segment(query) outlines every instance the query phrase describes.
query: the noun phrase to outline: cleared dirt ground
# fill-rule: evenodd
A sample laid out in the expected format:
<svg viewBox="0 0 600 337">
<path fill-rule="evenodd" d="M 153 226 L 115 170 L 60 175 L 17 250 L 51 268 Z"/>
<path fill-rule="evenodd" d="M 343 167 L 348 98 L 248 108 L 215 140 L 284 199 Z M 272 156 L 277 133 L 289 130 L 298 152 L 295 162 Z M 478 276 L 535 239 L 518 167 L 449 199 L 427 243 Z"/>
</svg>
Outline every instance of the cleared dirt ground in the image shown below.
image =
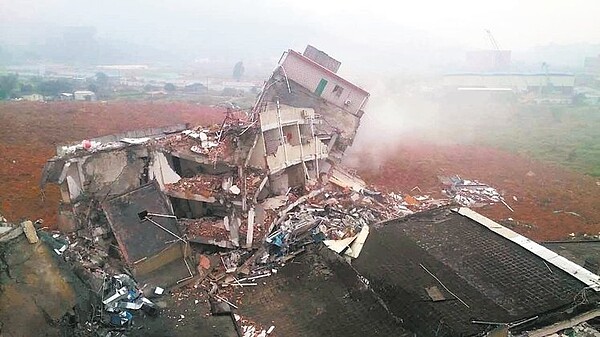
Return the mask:
<svg viewBox="0 0 600 337">
<path fill-rule="evenodd" d="M 424 194 L 436 197 L 443 197 L 438 176 L 447 176 L 458 175 L 464 179 L 475 180 L 488 184 L 502 193 L 507 203 L 514 209 L 514 213 L 502 204 L 497 204 L 476 209 L 480 213 L 508 225 L 518 232 L 537 240 L 560 240 L 568 237 L 570 233 L 581 234 L 585 233 L 598 235 L 600 231 L 600 187 L 594 178 L 575 172 L 504 151 L 487 147 L 467 145 L 448 145 L 432 144 L 415 136 L 407 138 L 389 149 L 389 155 L 382 160 L 379 155 L 369 151 L 361 151 L 358 172 L 366 180 L 376 185 L 382 190 L 398 190 L 413 194 L 422 194 L 416 190 L 409 192 L 417 185 Z"/>
<path fill-rule="evenodd" d="M 441 186 L 437 176 L 459 175 L 467 179 L 475 179 L 489 184 L 504 193 L 505 199 L 516 212 L 512 212 L 500 204 L 477 209 L 482 213 L 496 220 L 504 221 L 511 217 L 514 221 L 504 222 L 519 232 L 538 240 L 554 240 L 566 238 L 571 233 L 599 234 L 600 230 L 600 187 L 594 178 L 558 167 L 532 160 L 525 157 L 488 147 L 463 145 L 443 145 L 430 143 L 416 136 L 406 136 L 392 146 L 387 146 L 384 157 L 374 143 L 372 151 L 359 151 L 357 160 L 352 161 L 364 179 L 384 190 L 421 194 L 412 190 L 416 185 L 426 194 L 441 198 Z M 115 102 L 76 103 L 72 102 L 40 103 L 13 102 L 0 104 L 0 213 L 11 220 L 43 218 L 49 226 L 54 224 L 59 201 L 59 194 L 56 186 L 48 186 L 43 200 L 39 186 L 40 174 L 45 161 L 54 155 L 57 144 L 129 130 L 187 122 L 195 124 L 209 124 L 219 122 L 224 118 L 222 110 L 185 103 Z"/>
<path fill-rule="evenodd" d="M 210 124 L 222 121 L 223 109 L 176 102 L 163 103 L 141 102 L 97 102 L 53 102 L 49 103 L 15 102 L 0 103 L 0 213 L 13 222 L 25 218 L 34 219 L 43 218 L 46 224 L 51 226 L 55 223 L 60 196 L 56 186 L 48 185 L 43 198 L 39 186 L 41 171 L 45 162 L 55 154 L 56 145 L 68 142 L 136 129 L 170 125 L 179 123 Z"/>
</svg>

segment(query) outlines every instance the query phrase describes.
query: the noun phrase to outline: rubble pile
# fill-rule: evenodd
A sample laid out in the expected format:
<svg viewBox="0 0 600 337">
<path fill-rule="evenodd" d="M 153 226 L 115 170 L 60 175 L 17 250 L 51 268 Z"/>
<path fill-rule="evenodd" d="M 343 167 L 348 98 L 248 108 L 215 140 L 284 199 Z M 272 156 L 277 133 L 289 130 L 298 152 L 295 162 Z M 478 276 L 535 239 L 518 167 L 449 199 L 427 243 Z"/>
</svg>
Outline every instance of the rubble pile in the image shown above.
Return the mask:
<svg viewBox="0 0 600 337">
<path fill-rule="evenodd" d="M 199 237 L 204 237 L 213 238 L 216 240 L 229 240 L 229 233 L 227 229 L 223 226 L 223 222 L 221 219 L 214 217 L 206 217 L 201 219 L 179 219 L 179 223 L 182 227 L 184 229 L 184 233 L 190 238 Z"/>
<path fill-rule="evenodd" d="M 255 195 L 264 187 L 265 175 L 261 170 L 248 169 L 245 178 L 249 204 L 262 206 L 264 218 L 253 226 L 253 235 L 259 244 L 257 249 L 249 250 L 217 243 L 230 240 L 232 231 L 222 217 L 206 216 L 196 219 L 178 218 L 177 222 L 185 240 L 204 244 L 197 247 L 192 246 L 193 251 L 204 251 L 204 245 L 213 245 L 229 249 L 218 253 L 200 254 L 195 259 L 200 278 L 194 278 L 195 287 L 207 289 L 209 302 L 227 306 L 231 310 L 244 301 L 233 293 L 233 289 L 256 286 L 273 274 L 283 265 L 304 251 L 304 246 L 331 241 L 349 246 L 368 226 L 384 220 L 439 206 L 447 201 L 392 192 L 384 194 L 364 185 L 357 191 L 347 186 L 326 182 L 314 182 L 301 188 L 290 189 L 285 195 L 271 196 L 265 199 L 254 201 Z M 120 255 L 110 227 L 101 222 L 67 235 L 54 234 L 56 245 L 55 252 L 66 260 L 83 268 L 90 284 L 94 284 L 102 298 L 103 305 L 98 314 L 87 322 L 89 329 L 103 329 L 107 331 L 125 331 L 131 328 L 136 311 L 156 315 L 161 310 L 143 294 L 149 289 L 140 288 L 128 272 L 128 267 L 117 258 L 109 256 L 110 249 Z M 176 191 L 185 194 L 198 194 L 207 197 L 220 197 L 216 204 L 223 204 L 223 196 L 230 195 L 234 200 L 237 195 L 230 190 L 238 182 L 237 173 L 225 176 L 200 174 L 165 185 L 165 193 Z M 247 320 L 241 320 L 243 335 L 252 336 L 266 336 L 268 329 L 261 328 Z M 241 217 L 239 225 L 239 235 L 248 235 L 248 217 Z M 184 301 L 189 295 L 185 289 L 177 289 L 179 301 Z M 202 241 L 197 238 L 211 239 Z"/>
<path fill-rule="evenodd" d="M 447 187 L 443 191 L 447 196 L 460 205 L 467 207 L 479 207 L 490 204 L 499 203 L 504 203 L 504 199 L 500 193 L 494 188 L 484 183 L 474 180 L 463 179 L 458 176 L 452 177 L 440 177 L 441 182 Z"/>
<path fill-rule="evenodd" d="M 188 178 L 183 178 L 176 183 L 166 185 L 166 190 L 170 192 L 175 192 L 199 194 L 208 197 L 212 196 L 213 194 L 222 190 L 222 178 L 214 175 L 209 175 L 199 174 L 195 176 Z"/>
<path fill-rule="evenodd" d="M 156 146 L 173 151 L 184 149 L 188 150 L 196 154 L 206 156 L 212 161 L 225 160 L 232 157 L 237 145 L 238 137 L 250 129 L 255 123 L 249 120 L 246 114 L 238 112 L 236 113 L 228 112 L 222 124 L 214 124 L 207 127 L 199 126 L 191 129 L 187 129 L 178 134 L 167 135 L 153 141 Z"/>
<path fill-rule="evenodd" d="M 255 198 L 262 189 L 264 183 L 266 183 L 266 175 L 263 171 L 250 168 L 248 168 L 245 173 L 244 186 L 246 190 L 246 194 L 251 197 Z"/>
<path fill-rule="evenodd" d="M 185 125 L 133 132 L 127 135 L 88 140 L 69 148 L 50 160 L 44 169 L 42 185 L 49 181 L 60 185 L 63 199 L 60 219 L 69 235 L 56 235 L 54 252 L 75 266 L 102 302 L 88 322 L 88 326 L 116 331 L 132 329 L 134 317 L 159 314 L 160 310 L 151 300 L 165 292 L 177 297 L 177 304 L 191 298 L 190 291 L 206 293 L 212 315 L 232 315 L 244 302 L 234 290 L 259 285 L 310 245 L 321 244 L 341 255 L 349 262 L 358 257 L 368 235 L 370 226 L 379 222 L 448 204 L 451 200 L 436 200 L 427 195 L 408 195 L 397 191 L 379 192 L 339 164 L 344 153 L 356 133 L 369 93 L 349 83 L 340 91 L 352 98 L 343 100 L 334 95 L 315 96 L 314 89 L 302 83 L 289 84 L 294 80 L 277 70 L 266 84 L 253 109 L 247 112 L 228 109 L 221 124 L 192 127 Z M 451 182 L 450 198 L 460 203 L 499 198 L 490 187 L 474 182 L 459 180 Z M 267 336 L 275 327 L 264 328 L 245 319 L 236 323 L 244 336 Z M 325 76 L 338 76 L 326 68 L 317 68 Z M 181 324 L 184 314 L 169 313 Z M 334 128 L 330 127 L 332 121 L 345 121 Z M 290 58 L 302 57 L 295 53 L 289 53 Z"/>
<path fill-rule="evenodd" d="M 551 336 L 562 337 L 596 337 L 600 336 L 600 332 L 599 332 L 597 327 L 594 327 L 588 323 L 584 322 L 574 326 L 571 328 L 563 330 Z"/>
<path fill-rule="evenodd" d="M 278 248 L 277 255 L 282 256 L 295 247 L 301 247 L 309 243 L 327 240 L 342 240 L 356 235 L 365 226 L 386 219 L 390 210 L 370 196 L 354 192 L 344 192 L 332 186 L 328 191 L 317 191 L 316 195 L 298 206 L 293 211 L 286 214 L 277 221 L 282 223 L 272 234 L 267 237 L 266 241 Z"/>
<path fill-rule="evenodd" d="M 486 184 L 457 177 L 440 177 L 448 199 L 435 199 L 416 187 L 408 193 L 397 191 L 380 192 L 341 165 L 341 158 L 356 134 L 369 93 L 338 77 L 333 65 L 315 67 L 315 61 L 290 50 L 281 60 L 293 63 L 286 74 L 283 65 L 278 66 L 263 88 L 253 109 L 247 112 L 228 110 L 221 124 L 192 127 L 187 125 L 132 132 L 127 135 L 114 135 L 57 148 L 57 155 L 44 166 L 42 185 L 52 181 L 60 186 L 62 200 L 59 219 L 60 233 L 37 230 L 32 222 L 24 222 L 20 228 L 3 228 L 5 220 L 0 216 L 0 242 L 6 238 L 3 232 L 21 234 L 32 244 L 39 244 L 38 234 L 49 247 L 52 256 L 68 262 L 80 279 L 85 281 L 94 298 L 91 302 L 91 315 L 76 325 L 79 330 L 97 336 L 128 335 L 144 327 L 136 319 L 152 326 L 152 317 L 162 317 L 154 327 L 172 323 L 170 327 L 194 326 L 199 319 L 212 319 L 210 326 L 221 316 L 226 324 L 233 325 L 238 336 L 265 337 L 274 333 L 275 325 L 258 323 L 236 313 L 243 312 L 245 288 L 259 286 L 312 245 L 326 247 L 350 263 L 360 255 L 372 226 L 381 222 L 453 203 L 473 207 L 501 202 L 510 209 L 499 192 Z M 203 307 L 205 314 L 195 317 L 189 314 L 194 306 Z M 359 281 L 368 287 L 370 281 L 359 274 Z M 319 76 L 304 76 L 307 71 L 317 71 Z M 317 83 L 304 82 L 313 77 L 322 79 Z M 338 84 L 325 91 L 328 81 Z M 437 277 L 429 273 L 453 296 Z M 321 61 L 329 56 L 319 53 Z"/>
<path fill-rule="evenodd" d="M 240 323 L 241 329 L 242 337 L 265 337 L 269 334 L 272 333 L 275 328 L 276 327 L 272 326 L 267 329 L 263 329 L 260 325 L 253 321 L 239 315 L 235 314 L 234 317 L 236 321 Z"/>
<path fill-rule="evenodd" d="M 104 279 L 103 286 L 102 300 L 103 310 L 108 313 L 108 324 L 115 326 L 126 326 L 131 325 L 133 316 L 129 310 L 142 310 L 150 316 L 155 316 L 158 312 L 157 306 L 151 301 L 146 298 L 141 290 L 133 279 L 125 274 L 119 274 Z M 161 295 L 165 289 L 157 287 L 154 291 L 157 295 Z"/>
</svg>

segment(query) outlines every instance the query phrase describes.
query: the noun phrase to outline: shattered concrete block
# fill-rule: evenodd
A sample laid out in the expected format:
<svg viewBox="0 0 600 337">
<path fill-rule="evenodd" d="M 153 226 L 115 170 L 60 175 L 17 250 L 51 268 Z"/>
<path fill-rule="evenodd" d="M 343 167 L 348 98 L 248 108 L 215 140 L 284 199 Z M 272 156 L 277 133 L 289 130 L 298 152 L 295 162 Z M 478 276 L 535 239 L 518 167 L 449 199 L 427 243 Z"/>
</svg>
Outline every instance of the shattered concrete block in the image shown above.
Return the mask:
<svg viewBox="0 0 600 337">
<path fill-rule="evenodd" d="M 6 232 L 5 233 L 1 238 L 0 236 L 0 243 L 3 242 L 7 242 L 23 234 L 23 228 L 21 227 L 15 227 L 11 230 Z"/>
<path fill-rule="evenodd" d="M 96 237 L 101 236 L 102 236 L 108 232 L 105 228 L 101 227 L 97 227 L 92 230 L 92 236 Z"/>
<path fill-rule="evenodd" d="M 1 237 L 6 233 L 12 230 L 13 228 L 14 227 L 7 226 L 3 226 L 1 227 L 0 228 L 0 237 Z"/>
<path fill-rule="evenodd" d="M 229 192 L 230 192 L 235 195 L 236 195 L 240 194 L 241 190 L 240 189 L 237 185 L 234 185 L 229 188 Z"/>
<path fill-rule="evenodd" d="M 39 239 L 37 235 L 36 230 L 32 222 L 28 220 L 22 223 L 21 224 L 21 225 L 26 236 L 28 240 L 31 244 L 39 243 Z"/>
</svg>

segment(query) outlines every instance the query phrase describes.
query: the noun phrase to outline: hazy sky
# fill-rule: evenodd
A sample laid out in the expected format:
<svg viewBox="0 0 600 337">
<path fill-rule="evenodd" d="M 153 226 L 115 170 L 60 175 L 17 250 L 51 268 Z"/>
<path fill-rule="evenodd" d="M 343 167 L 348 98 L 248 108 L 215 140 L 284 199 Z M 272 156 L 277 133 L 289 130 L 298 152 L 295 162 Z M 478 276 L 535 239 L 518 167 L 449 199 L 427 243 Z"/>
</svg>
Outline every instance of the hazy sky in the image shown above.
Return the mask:
<svg viewBox="0 0 600 337">
<path fill-rule="evenodd" d="M 509 49 L 522 49 L 538 44 L 557 43 L 561 44 L 584 42 L 600 43 L 600 24 L 597 17 L 600 12 L 600 1 L 588 0 L 500 0 L 489 1 L 484 0 L 422 1 L 383 1 L 379 0 L 361 1 L 331 1 L 309 0 L 300 1 L 284 0 L 291 6 L 302 10 L 324 22 L 333 16 L 336 23 L 342 23 L 344 29 L 357 30 L 365 30 L 368 36 L 368 26 L 361 25 L 362 17 L 367 22 L 386 22 L 393 26 L 404 26 L 427 32 L 440 38 L 439 43 L 462 43 L 471 48 L 490 48 L 489 44 L 483 29 L 490 29 L 502 47 Z"/>
<path fill-rule="evenodd" d="M 412 1 L 352 0 L 221 0 L 213 1 L 191 0 L 19 0 L 0 0 L 0 20 L 6 23 L 24 22 L 33 24 L 38 23 L 65 25 L 95 25 L 101 33 L 128 36 L 127 32 L 145 35 L 143 30 L 168 29 L 169 27 L 219 31 L 218 23 L 221 19 L 223 25 L 276 24 L 272 29 L 285 29 L 285 24 L 288 19 L 293 27 L 305 25 L 319 29 L 327 29 L 336 36 L 348 38 L 352 36 L 375 38 L 384 41 L 392 36 L 381 36 L 381 28 L 392 29 L 406 27 L 423 31 L 440 37 L 440 43 L 463 43 L 470 47 L 488 48 L 483 29 L 490 28 L 503 47 L 515 49 L 524 48 L 535 44 L 585 42 L 600 42 L 600 24 L 597 17 L 600 12 L 600 0 L 511 0 L 494 1 L 472 0 L 435 1 L 425 0 Z M 215 26 L 204 28 L 204 21 Z"/>
<path fill-rule="evenodd" d="M 148 0 L 0 0 L 0 39 L 31 39 L 30 28 L 34 37 L 52 31 L 52 27 L 69 26 L 95 26 L 100 38 L 128 41 L 189 53 L 191 57 L 218 56 L 235 58 L 241 55 L 259 58 L 269 54 L 276 61 L 281 51 L 290 47 L 301 50 L 308 42 L 324 49 L 333 55 L 348 54 L 358 48 L 370 51 L 372 56 L 386 54 L 398 54 L 399 59 L 409 50 L 429 50 L 437 48 L 485 49 L 492 48 L 483 30 L 490 29 L 503 49 L 521 50 L 547 44 L 600 43 L 600 0 L 496 0 L 492 1 L 460 0 L 446 1 L 416 0 L 412 1 L 354 0 Z"/>
</svg>

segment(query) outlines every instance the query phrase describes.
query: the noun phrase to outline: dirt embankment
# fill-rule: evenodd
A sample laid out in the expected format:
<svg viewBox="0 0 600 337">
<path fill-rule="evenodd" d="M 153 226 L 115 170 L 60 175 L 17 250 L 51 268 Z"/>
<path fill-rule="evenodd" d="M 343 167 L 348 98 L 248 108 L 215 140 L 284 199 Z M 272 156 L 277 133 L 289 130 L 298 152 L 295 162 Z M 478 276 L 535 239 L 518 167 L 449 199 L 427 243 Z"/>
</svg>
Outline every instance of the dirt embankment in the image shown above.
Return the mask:
<svg viewBox="0 0 600 337">
<path fill-rule="evenodd" d="M 44 163 L 55 154 L 56 145 L 130 130 L 171 125 L 179 123 L 208 124 L 221 122 L 224 114 L 221 109 L 180 102 L 159 103 L 145 102 L 126 102 L 53 102 L 49 103 L 15 102 L 0 103 L 0 213 L 15 223 L 24 218 L 36 219 L 43 218 L 49 226 L 55 223 L 60 196 L 57 186 L 47 186 L 43 200 L 39 186 L 40 176 Z"/>
</svg>

